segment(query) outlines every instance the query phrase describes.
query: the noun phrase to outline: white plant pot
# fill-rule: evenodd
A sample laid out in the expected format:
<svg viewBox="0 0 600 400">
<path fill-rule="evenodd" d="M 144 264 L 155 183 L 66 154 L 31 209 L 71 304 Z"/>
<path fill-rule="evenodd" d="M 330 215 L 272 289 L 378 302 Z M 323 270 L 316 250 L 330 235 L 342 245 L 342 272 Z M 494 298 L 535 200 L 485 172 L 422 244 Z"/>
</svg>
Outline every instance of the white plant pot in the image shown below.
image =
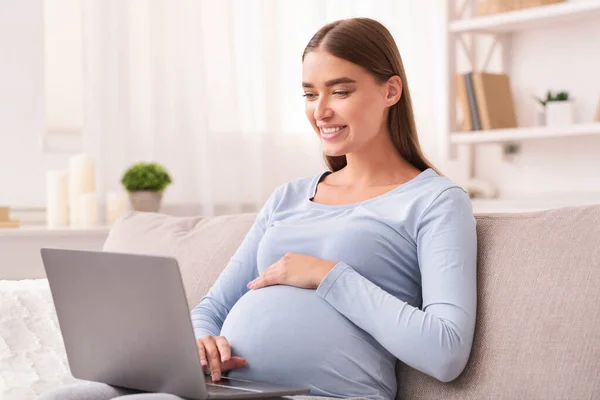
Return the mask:
<svg viewBox="0 0 600 400">
<path fill-rule="evenodd" d="M 546 103 L 546 126 L 553 127 L 570 125 L 574 123 L 573 112 L 573 105 L 572 101 L 551 101 Z"/>
<path fill-rule="evenodd" d="M 150 212 L 158 212 L 160 208 L 161 204 L 162 196 L 162 192 L 146 191 L 133 191 L 129 192 L 129 196 L 132 207 L 135 211 Z"/>
</svg>

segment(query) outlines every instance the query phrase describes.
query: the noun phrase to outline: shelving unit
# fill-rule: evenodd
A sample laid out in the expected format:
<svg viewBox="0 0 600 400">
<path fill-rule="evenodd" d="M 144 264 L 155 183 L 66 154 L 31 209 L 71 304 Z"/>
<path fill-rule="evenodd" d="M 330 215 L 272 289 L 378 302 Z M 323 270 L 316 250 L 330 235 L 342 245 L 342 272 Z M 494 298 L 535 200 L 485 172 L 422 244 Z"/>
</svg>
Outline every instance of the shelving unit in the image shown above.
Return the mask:
<svg viewBox="0 0 600 400">
<path fill-rule="evenodd" d="M 69 227 L 49 228 L 44 225 L 33 225 L 25 224 L 19 227 L 0 229 L 0 239 L 9 237 L 13 238 L 20 237 L 89 237 L 105 237 L 109 234 L 110 227 L 105 226 L 101 226 L 86 228 L 75 228 Z"/>
<path fill-rule="evenodd" d="M 438 143 L 443 154 L 450 160 L 456 160 L 460 157 L 461 164 L 465 169 L 464 174 L 466 190 L 481 185 L 476 176 L 475 163 L 475 148 L 480 145 L 499 145 L 508 150 L 519 149 L 520 143 L 557 138 L 591 136 L 600 136 L 600 123 L 589 122 L 554 128 L 540 126 L 474 131 L 458 131 L 456 83 L 458 53 L 462 51 L 468 61 L 470 69 L 474 71 L 487 71 L 494 52 L 499 52 L 502 72 L 510 72 L 512 64 L 511 51 L 512 34 L 552 27 L 570 26 L 581 21 L 597 20 L 600 24 L 600 0 L 570 0 L 560 3 L 483 16 L 476 16 L 477 0 L 450 0 L 445 3 L 447 19 L 446 31 L 447 35 L 445 61 L 445 85 L 447 89 L 442 104 L 445 115 Z M 581 204 L 577 198 L 586 198 L 584 204 L 600 203 L 600 194 L 589 193 L 584 195 L 564 198 L 559 202 L 545 202 L 540 198 L 520 199 L 478 199 L 474 201 L 476 212 L 491 212 L 495 209 L 500 210 L 525 211 Z M 483 36 L 491 43 L 486 49 L 478 48 L 476 39 Z"/>
<path fill-rule="evenodd" d="M 540 127 L 505 129 L 486 130 L 469 132 L 451 132 L 451 144 L 473 144 L 496 143 L 508 143 L 541 139 L 577 136 L 600 135 L 600 123 L 590 123 L 588 124 L 579 124 L 557 128 Z"/>
<path fill-rule="evenodd" d="M 0 229 L 0 252 L 2 259 L 0 266 L 0 278 L 8 280 L 37 279 L 46 277 L 39 249 L 46 247 L 51 248 L 65 248 L 77 250 L 88 250 L 101 251 L 107 239 L 109 232 L 109 227 L 98 227 L 81 229 L 77 228 L 63 228 L 49 229 L 42 225 L 24 225 L 18 228 L 12 228 Z"/>
<path fill-rule="evenodd" d="M 526 9 L 487 16 L 476 17 L 465 20 L 459 20 L 451 22 L 448 30 L 453 33 L 505 33 L 544 28 L 550 26 L 555 26 L 561 24 L 568 24 L 582 20 L 593 18 L 600 16 L 600 2 L 597 0 L 588 0 L 584 1 L 580 0 L 575 2 L 568 2 Z"/>
</svg>

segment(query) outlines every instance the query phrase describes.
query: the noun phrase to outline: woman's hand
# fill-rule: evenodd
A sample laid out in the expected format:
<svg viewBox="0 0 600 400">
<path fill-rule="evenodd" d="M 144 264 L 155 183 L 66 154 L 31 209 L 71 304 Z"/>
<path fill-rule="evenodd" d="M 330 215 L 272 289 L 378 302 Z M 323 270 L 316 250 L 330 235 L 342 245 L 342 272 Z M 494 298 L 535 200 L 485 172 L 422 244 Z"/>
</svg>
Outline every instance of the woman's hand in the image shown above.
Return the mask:
<svg viewBox="0 0 600 400">
<path fill-rule="evenodd" d="M 230 346 L 227 340 L 224 336 L 212 336 L 208 335 L 201 338 L 197 339 L 197 344 L 202 365 L 204 372 L 211 375 L 213 382 L 218 382 L 221 378 L 221 373 L 233 369 L 242 367 L 246 365 L 246 360 L 241 357 L 231 356 L 231 351 Z"/>
<path fill-rule="evenodd" d="M 280 284 L 309 289 L 316 289 L 330 270 L 338 263 L 306 255 L 303 255 L 290 252 L 265 270 L 259 277 L 248 283 L 247 287 L 250 289 L 258 289 L 267 286 Z"/>
</svg>

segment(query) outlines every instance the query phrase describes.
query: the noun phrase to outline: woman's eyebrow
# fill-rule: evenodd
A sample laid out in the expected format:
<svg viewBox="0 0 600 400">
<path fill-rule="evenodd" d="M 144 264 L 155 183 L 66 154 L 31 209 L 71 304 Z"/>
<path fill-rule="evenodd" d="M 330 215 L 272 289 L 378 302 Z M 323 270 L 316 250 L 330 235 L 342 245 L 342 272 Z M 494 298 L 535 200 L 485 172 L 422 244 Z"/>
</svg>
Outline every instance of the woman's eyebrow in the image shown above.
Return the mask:
<svg viewBox="0 0 600 400">
<path fill-rule="evenodd" d="M 328 87 L 338 84 L 356 83 L 356 81 L 350 78 L 346 77 L 340 77 L 342 78 L 338 78 L 330 80 L 326 82 L 325 81 L 325 86 Z M 306 82 L 302 82 L 302 87 L 307 88 L 314 88 L 314 84 Z"/>
</svg>

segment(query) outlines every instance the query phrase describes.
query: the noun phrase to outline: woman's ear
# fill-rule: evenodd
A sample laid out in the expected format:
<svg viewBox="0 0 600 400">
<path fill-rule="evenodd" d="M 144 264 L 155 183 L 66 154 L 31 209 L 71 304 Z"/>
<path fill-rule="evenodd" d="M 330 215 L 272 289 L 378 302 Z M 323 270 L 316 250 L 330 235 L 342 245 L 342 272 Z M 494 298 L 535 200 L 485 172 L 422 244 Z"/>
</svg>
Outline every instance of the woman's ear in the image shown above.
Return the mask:
<svg viewBox="0 0 600 400">
<path fill-rule="evenodd" d="M 402 81 L 399 76 L 395 75 L 390 78 L 389 79 L 386 84 L 387 88 L 386 99 L 388 106 L 392 106 L 396 104 L 400 100 L 403 86 Z"/>
</svg>

